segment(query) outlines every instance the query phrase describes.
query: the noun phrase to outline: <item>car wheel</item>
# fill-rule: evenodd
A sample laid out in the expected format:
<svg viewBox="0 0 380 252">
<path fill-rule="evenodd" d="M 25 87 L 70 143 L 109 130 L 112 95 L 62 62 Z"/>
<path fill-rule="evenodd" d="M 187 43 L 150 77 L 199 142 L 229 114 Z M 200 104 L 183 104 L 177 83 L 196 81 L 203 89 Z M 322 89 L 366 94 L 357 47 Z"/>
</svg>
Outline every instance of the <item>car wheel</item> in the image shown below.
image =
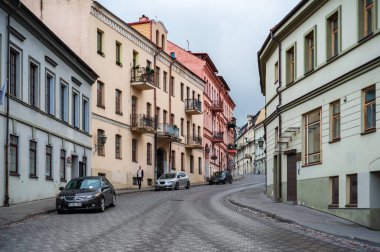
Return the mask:
<svg viewBox="0 0 380 252">
<path fill-rule="evenodd" d="M 179 189 L 179 185 L 178 181 L 175 185 L 174 189 L 177 190 Z"/>
<path fill-rule="evenodd" d="M 230 184 L 232 184 L 232 179 L 230 179 Z"/>
<path fill-rule="evenodd" d="M 65 212 L 62 210 L 57 210 L 59 209 L 56 210 L 58 214 L 63 214 Z"/>
<path fill-rule="evenodd" d="M 157 187 L 155 187 L 155 191 L 159 191 L 160 189 Z"/>
<path fill-rule="evenodd" d="M 115 207 L 116 205 L 116 195 L 114 194 L 112 198 L 112 203 L 110 205 L 111 207 Z"/>
<path fill-rule="evenodd" d="M 226 184 L 226 180 L 224 178 L 223 183 L 224 184 Z"/>
<path fill-rule="evenodd" d="M 190 182 L 188 180 L 186 187 L 184 188 L 189 189 L 190 189 Z"/>
<path fill-rule="evenodd" d="M 209 185 L 212 185 L 214 183 L 211 181 L 209 181 Z"/>
<path fill-rule="evenodd" d="M 103 196 L 100 201 L 100 205 L 99 212 L 104 212 L 105 210 L 105 200 Z"/>
</svg>

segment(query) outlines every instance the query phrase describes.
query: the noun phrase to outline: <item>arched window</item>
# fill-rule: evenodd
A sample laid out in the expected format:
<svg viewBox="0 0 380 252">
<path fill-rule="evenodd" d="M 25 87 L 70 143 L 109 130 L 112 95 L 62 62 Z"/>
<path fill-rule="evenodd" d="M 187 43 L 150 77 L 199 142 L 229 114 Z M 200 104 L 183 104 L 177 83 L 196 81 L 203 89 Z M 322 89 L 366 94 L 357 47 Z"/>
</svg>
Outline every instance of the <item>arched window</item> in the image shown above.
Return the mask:
<svg viewBox="0 0 380 252">
<path fill-rule="evenodd" d="M 162 49 L 164 49 L 165 43 L 165 36 L 163 33 L 161 36 L 161 45 Z"/>
<path fill-rule="evenodd" d="M 159 46 L 159 30 L 156 30 L 156 45 Z"/>
</svg>

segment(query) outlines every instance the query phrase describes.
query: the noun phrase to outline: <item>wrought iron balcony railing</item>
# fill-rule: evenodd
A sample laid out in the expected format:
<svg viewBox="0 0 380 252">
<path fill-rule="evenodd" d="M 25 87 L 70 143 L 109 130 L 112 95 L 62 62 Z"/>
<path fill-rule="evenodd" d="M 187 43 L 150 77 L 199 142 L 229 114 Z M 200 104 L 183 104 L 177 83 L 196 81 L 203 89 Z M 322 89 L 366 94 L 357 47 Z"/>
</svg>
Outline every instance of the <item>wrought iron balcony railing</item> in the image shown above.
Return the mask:
<svg viewBox="0 0 380 252">
<path fill-rule="evenodd" d="M 194 148 L 198 147 L 202 148 L 202 138 L 201 136 L 197 136 L 190 135 L 186 136 L 186 147 L 190 147 L 190 148 L 194 147 Z"/>
<path fill-rule="evenodd" d="M 133 67 L 131 70 L 131 86 L 135 87 L 141 90 L 153 89 L 155 87 L 154 76 L 154 70 L 148 68 L 142 67 Z"/>
<path fill-rule="evenodd" d="M 179 128 L 170 124 L 166 124 L 160 123 L 162 124 L 158 124 L 157 128 L 157 132 L 158 136 L 167 136 L 177 138 L 179 138 Z"/>
<path fill-rule="evenodd" d="M 135 131 L 144 132 L 150 132 L 154 131 L 155 123 L 154 117 L 148 115 L 142 114 L 131 114 L 131 129 Z"/>
<path fill-rule="evenodd" d="M 214 132 L 213 135 L 212 141 L 215 142 L 223 142 L 223 134 L 225 133 L 221 132 Z"/>
<path fill-rule="evenodd" d="M 185 102 L 185 109 L 187 113 L 192 114 L 201 114 L 202 112 L 202 102 L 197 99 L 193 98 L 194 99 L 186 99 Z"/>
<path fill-rule="evenodd" d="M 211 110 L 215 112 L 223 112 L 223 103 L 219 98 L 218 100 L 214 100 L 211 105 Z"/>
</svg>

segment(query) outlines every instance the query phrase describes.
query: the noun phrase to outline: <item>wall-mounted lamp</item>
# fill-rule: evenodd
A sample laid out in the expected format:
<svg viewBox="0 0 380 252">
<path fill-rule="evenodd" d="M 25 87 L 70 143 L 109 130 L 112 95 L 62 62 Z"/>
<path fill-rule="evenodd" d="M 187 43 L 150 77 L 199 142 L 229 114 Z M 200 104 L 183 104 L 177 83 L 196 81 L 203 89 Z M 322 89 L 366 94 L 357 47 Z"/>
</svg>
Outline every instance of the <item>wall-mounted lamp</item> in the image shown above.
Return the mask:
<svg viewBox="0 0 380 252">
<path fill-rule="evenodd" d="M 259 148 L 263 148 L 264 142 L 264 140 L 261 136 L 261 138 L 257 140 L 257 145 L 258 143 Z"/>
<path fill-rule="evenodd" d="M 347 102 L 347 97 L 345 95 L 343 98 L 344 103 L 345 102 Z"/>
<path fill-rule="evenodd" d="M 105 144 L 107 140 L 107 136 L 104 133 L 100 133 L 99 135 L 98 133 L 97 142 L 95 145 L 95 151 L 96 153 L 99 147 L 100 146 Z"/>
</svg>

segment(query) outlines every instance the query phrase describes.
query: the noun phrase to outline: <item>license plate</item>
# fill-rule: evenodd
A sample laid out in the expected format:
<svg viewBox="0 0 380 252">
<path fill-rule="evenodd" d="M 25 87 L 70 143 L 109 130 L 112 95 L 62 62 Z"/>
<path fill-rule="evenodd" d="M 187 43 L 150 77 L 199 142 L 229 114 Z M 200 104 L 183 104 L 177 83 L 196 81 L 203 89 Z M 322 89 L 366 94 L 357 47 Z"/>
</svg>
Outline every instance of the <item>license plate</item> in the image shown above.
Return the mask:
<svg viewBox="0 0 380 252">
<path fill-rule="evenodd" d="M 214 182 L 218 182 L 218 180 L 214 180 Z"/>
<path fill-rule="evenodd" d="M 69 203 L 68 206 L 71 207 L 78 207 L 82 206 L 82 203 Z"/>
</svg>

